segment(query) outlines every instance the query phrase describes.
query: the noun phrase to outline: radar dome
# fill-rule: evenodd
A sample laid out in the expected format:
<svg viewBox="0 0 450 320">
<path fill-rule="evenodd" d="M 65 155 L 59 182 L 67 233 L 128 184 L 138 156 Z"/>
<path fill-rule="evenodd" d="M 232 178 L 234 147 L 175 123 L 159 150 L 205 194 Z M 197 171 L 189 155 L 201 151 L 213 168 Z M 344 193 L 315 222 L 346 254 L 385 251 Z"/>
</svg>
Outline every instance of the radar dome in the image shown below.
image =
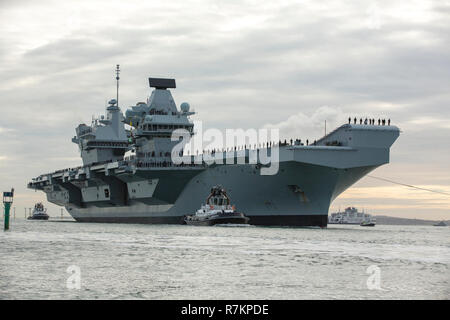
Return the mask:
<svg viewBox="0 0 450 320">
<path fill-rule="evenodd" d="M 180 108 L 182 112 L 189 112 L 190 107 L 189 103 L 185 102 L 183 102 L 182 104 L 181 102 Z"/>
</svg>

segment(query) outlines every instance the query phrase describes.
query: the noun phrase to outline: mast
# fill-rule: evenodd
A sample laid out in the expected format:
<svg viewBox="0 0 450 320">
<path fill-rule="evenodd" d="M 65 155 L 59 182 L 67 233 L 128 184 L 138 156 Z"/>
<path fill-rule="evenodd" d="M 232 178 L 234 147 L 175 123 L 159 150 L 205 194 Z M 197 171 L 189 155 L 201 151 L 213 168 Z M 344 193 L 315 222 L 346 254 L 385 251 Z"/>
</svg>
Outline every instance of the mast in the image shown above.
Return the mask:
<svg viewBox="0 0 450 320">
<path fill-rule="evenodd" d="M 119 64 L 117 64 L 116 67 L 116 85 L 117 83 L 116 88 L 116 98 L 117 108 L 119 105 L 119 79 L 120 79 L 119 75 L 120 71 Z"/>
</svg>

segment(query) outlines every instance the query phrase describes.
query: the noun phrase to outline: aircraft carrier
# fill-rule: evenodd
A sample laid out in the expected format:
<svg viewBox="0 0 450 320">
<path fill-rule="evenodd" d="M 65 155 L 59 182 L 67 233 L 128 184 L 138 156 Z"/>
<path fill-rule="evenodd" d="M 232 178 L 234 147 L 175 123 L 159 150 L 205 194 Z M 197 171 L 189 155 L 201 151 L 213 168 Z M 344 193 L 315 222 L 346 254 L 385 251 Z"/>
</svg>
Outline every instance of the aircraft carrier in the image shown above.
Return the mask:
<svg viewBox="0 0 450 320">
<path fill-rule="evenodd" d="M 193 114 L 188 103 L 182 103 L 178 109 L 170 91 L 176 87 L 175 79 L 149 78 L 149 84 L 153 89 L 146 102 L 140 102 L 129 108 L 124 115 L 118 105 L 118 96 L 110 101 L 105 115 L 93 120 L 91 125 L 79 124 L 71 141 L 78 145 L 84 165 L 40 175 L 28 183 L 28 188 L 45 191 L 49 202 L 65 207 L 74 219 L 83 222 L 181 224 L 185 215 L 192 214 L 202 203 L 213 185 L 222 185 L 228 192 L 234 203 L 250 220 L 250 224 L 258 225 L 299 226 L 327 226 L 329 206 L 336 197 L 365 175 L 379 166 L 388 163 L 390 148 L 399 135 L 398 126 L 348 123 L 337 128 L 312 144 L 306 145 L 298 141 L 284 143 L 280 141 L 223 150 L 214 150 L 214 157 L 228 160 L 224 164 L 208 163 L 203 154 L 180 155 L 186 161 L 175 163 L 172 157 L 173 148 L 178 142 L 170 139 L 174 130 L 184 129 L 191 135 L 195 134 L 193 122 L 190 118 Z M 266 166 L 259 163 L 259 153 L 269 153 L 275 148 L 279 152 L 277 173 L 272 175 L 261 174 Z M 249 159 L 252 152 L 256 152 L 258 163 L 252 163 Z M 234 164 L 226 164 L 231 159 Z"/>
</svg>

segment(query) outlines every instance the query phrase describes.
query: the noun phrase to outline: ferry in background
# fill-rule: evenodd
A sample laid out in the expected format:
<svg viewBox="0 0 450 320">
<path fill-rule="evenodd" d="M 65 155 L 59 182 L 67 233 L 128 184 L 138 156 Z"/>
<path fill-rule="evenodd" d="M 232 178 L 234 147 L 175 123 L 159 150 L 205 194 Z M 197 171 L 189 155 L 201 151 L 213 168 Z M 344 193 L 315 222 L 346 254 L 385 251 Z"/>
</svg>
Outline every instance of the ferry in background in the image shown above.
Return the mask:
<svg viewBox="0 0 450 320">
<path fill-rule="evenodd" d="M 359 212 L 355 207 L 347 207 L 344 212 L 340 211 L 336 213 L 332 213 L 328 218 L 328 224 L 352 224 L 364 226 L 375 226 L 376 222 L 376 218 L 369 214 L 363 212 Z"/>
</svg>

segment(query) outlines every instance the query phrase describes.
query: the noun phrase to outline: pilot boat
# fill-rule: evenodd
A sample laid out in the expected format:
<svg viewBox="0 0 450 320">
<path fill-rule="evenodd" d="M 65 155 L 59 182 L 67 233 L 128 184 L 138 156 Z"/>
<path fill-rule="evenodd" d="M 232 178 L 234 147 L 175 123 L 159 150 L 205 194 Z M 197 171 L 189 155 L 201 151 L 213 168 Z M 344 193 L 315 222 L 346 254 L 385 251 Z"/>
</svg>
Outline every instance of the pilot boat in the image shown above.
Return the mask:
<svg viewBox="0 0 450 320">
<path fill-rule="evenodd" d="M 374 227 L 375 225 L 375 223 L 371 221 L 367 221 L 367 220 L 362 222 L 361 221 L 360 226 L 370 227 Z"/>
<path fill-rule="evenodd" d="M 225 190 L 220 186 L 214 186 L 211 190 L 210 194 L 207 198 L 205 203 L 201 207 L 195 214 L 185 216 L 184 221 L 187 225 L 208 226 L 223 224 L 247 224 L 249 220 L 244 214 L 236 211 L 234 206 L 230 205 L 230 199 Z"/>
<path fill-rule="evenodd" d="M 47 220 L 49 219 L 49 215 L 46 213 L 47 211 L 46 207 L 45 209 L 42 203 L 36 203 L 34 207 L 32 215 L 27 218 L 29 220 Z"/>
</svg>

